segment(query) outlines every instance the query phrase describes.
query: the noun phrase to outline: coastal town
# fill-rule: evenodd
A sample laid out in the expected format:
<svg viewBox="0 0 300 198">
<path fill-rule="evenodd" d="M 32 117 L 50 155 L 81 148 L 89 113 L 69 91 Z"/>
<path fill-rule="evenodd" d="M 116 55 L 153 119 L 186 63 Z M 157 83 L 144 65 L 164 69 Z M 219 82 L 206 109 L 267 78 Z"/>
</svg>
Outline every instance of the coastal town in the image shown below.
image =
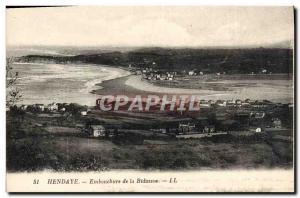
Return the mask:
<svg viewBox="0 0 300 198">
<path fill-rule="evenodd" d="M 150 48 L 121 52 L 117 51 L 67 56 L 47 55 L 29 55 L 15 58 L 15 66 L 21 74 L 32 73 L 22 87 L 23 97 L 20 103 L 7 108 L 8 157 L 8 166 L 10 170 L 38 170 L 46 168 L 65 171 L 90 170 L 101 171 L 111 169 L 177 169 L 214 168 L 218 169 L 231 168 L 254 168 L 291 167 L 293 157 L 294 119 L 292 54 L 290 49 L 257 48 L 253 49 L 190 49 Z M 47 73 L 38 73 L 40 67 L 47 69 Z"/>
<path fill-rule="evenodd" d="M 201 69 L 187 65 L 187 69 L 165 68 L 158 62 L 143 59 L 138 63 L 131 63 L 117 67 L 121 75 L 113 73 L 115 79 L 104 80 L 97 84 L 100 80 L 95 79 L 96 86 L 86 96 L 90 105 L 74 102 L 57 102 L 51 101 L 47 103 L 26 103 L 15 105 L 7 109 L 7 117 L 9 140 L 9 152 L 15 153 L 20 147 L 24 150 L 23 155 L 18 155 L 8 161 L 11 169 L 19 170 L 20 168 L 14 160 L 22 160 L 26 162 L 24 170 L 48 167 L 57 170 L 77 170 L 82 169 L 102 171 L 112 168 L 153 169 L 201 168 L 264 167 L 289 167 L 292 161 L 294 103 L 291 99 L 290 84 L 293 76 L 289 73 L 277 73 L 263 65 L 245 73 L 235 73 L 228 70 L 214 70 Z M 110 66 L 101 66 L 93 65 L 94 71 L 110 71 Z M 76 70 L 79 65 L 83 68 L 92 66 L 79 63 L 70 63 L 66 65 Z M 55 67 L 60 67 L 62 63 L 53 62 Z M 65 94 L 53 91 L 56 96 Z M 33 166 L 28 159 L 37 162 Z M 80 95 L 81 88 L 75 95 Z M 278 84 L 271 84 L 278 81 Z"/>
<path fill-rule="evenodd" d="M 21 167 L 17 164 L 22 164 L 22 170 L 38 170 L 45 167 L 51 167 L 51 169 L 69 171 L 83 169 L 100 171 L 117 168 L 137 168 L 142 169 L 155 168 L 159 169 L 207 167 L 220 168 L 225 168 L 245 166 L 245 160 L 252 159 L 246 163 L 250 167 L 260 167 L 289 166 L 292 158 L 293 126 L 292 118 L 294 110 L 293 103 L 274 103 L 267 100 L 237 100 L 200 100 L 200 111 L 159 111 L 155 109 L 148 111 L 128 110 L 108 111 L 101 110 L 95 106 L 86 106 L 73 103 L 61 103 L 22 105 L 14 106 L 7 110 L 8 151 L 16 154 L 14 158 L 9 158 L 8 164 L 11 169 L 19 171 Z M 14 149 L 23 149 L 19 155 Z M 24 160 L 19 162 L 14 160 Z"/>
<path fill-rule="evenodd" d="M 151 136 L 159 138 L 175 138 L 179 139 L 186 138 L 201 138 L 221 135 L 250 136 L 256 134 L 262 134 L 273 131 L 283 133 L 290 130 L 292 126 L 289 118 L 293 112 L 293 103 L 286 104 L 274 103 L 267 100 L 259 101 L 253 101 L 249 99 L 243 100 L 238 99 L 236 100 L 200 100 L 199 105 L 200 109 L 197 111 L 174 111 L 158 112 L 153 109 L 148 112 L 140 111 L 137 109 L 132 111 L 143 119 L 143 115 L 149 116 L 152 113 L 159 117 L 164 115 L 169 117 L 156 123 L 156 127 L 146 123 L 139 126 L 130 125 L 130 127 L 126 126 L 126 118 L 117 125 L 104 118 L 113 114 L 117 120 L 119 115 L 128 115 L 131 113 L 121 109 L 113 112 L 106 116 L 104 112 L 95 107 L 82 106 L 77 104 L 59 103 L 53 103 L 46 105 L 42 104 L 26 105 L 22 105 L 13 107 L 8 111 L 21 111 L 25 114 L 35 114 L 39 116 L 57 116 L 63 119 L 69 116 L 75 116 L 79 121 L 82 133 L 88 137 L 101 138 L 112 138 L 118 136 L 128 136 L 128 139 L 131 139 L 131 135 L 137 135 L 144 139 Z M 284 137 L 278 135 L 277 139 L 288 140 Z M 43 126 L 44 123 L 34 123 L 38 126 Z M 98 113 L 102 115 L 98 119 L 97 117 Z M 159 104 L 154 107 L 159 109 Z"/>
<path fill-rule="evenodd" d="M 156 66 L 157 62 L 151 62 L 153 63 L 148 66 L 140 68 L 139 66 L 134 66 L 131 64 L 128 65 L 128 68 L 133 74 L 142 76 L 142 79 L 145 79 L 151 81 L 172 81 L 176 79 L 176 77 L 185 77 L 190 76 L 188 77 L 195 76 L 201 76 L 205 79 L 212 76 L 213 75 L 217 77 L 221 76 L 226 75 L 226 71 L 220 72 L 212 73 L 208 70 L 200 70 L 196 68 L 195 69 L 187 70 L 172 71 L 172 70 L 169 71 L 156 69 L 156 68 L 160 68 Z M 272 75 L 273 73 L 262 67 L 257 72 L 253 71 L 249 72 L 248 76 L 249 75 Z M 145 64 L 149 62 L 149 60 L 145 59 L 144 60 L 143 64 Z"/>
<path fill-rule="evenodd" d="M 155 104 L 147 104 L 148 108 L 146 113 L 144 105 L 151 100 L 143 98 L 141 100 L 140 108 L 133 108 L 140 106 L 132 104 L 137 100 L 126 96 L 127 103 L 120 108 L 121 98 L 115 97 L 108 103 L 102 95 L 96 102 L 95 106 L 80 105 L 75 103 L 52 103 L 47 105 L 43 104 L 21 105 L 11 107 L 8 111 L 21 111 L 25 114 L 57 115 L 63 118 L 73 116 L 80 120 L 79 123 L 81 133 L 88 137 L 113 139 L 118 136 L 124 139 L 136 139 L 131 136 L 139 136 L 139 144 L 149 137 L 167 139 L 172 138 L 181 139 L 194 138 L 198 139 L 216 136 L 232 135 L 237 136 L 251 136 L 257 134 L 264 134 L 274 131 L 279 134 L 285 133 L 289 134 L 292 127 L 291 119 L 293 115 L 293 103 L 275 103 L 268 100 L 239 99 L 221 100 L 223 99 L 212 100 L 198 99 L 198 109 L 189 112 L 191 106 L 190 101 L 183 101 L 184 104 L 177 104 L 178 100 L 176 95 L 172 110 L 170 107 L 172 101 L 164 101 L 171 96 L 165 95 L 164 98 L 160 98 Z M 196 80 L 218 80 L 221 78 L 231 77 L 235 75 L 227 75 L 225 71 L 213 73 L 198 69 L 186 70 L 163 70 L 159 68 L 156 62 L 152 62 L 144 58 L 141 64 L 129 64 L 127 70 L 133 75 L 138 76 L 141 80 L 145 80 L 151 84 L 157 81 L 178 81 L 179 78 L 189 82 Z M 262 67 L 256 72 L 252 72 L 243 75 L 244 79 L 250 76 L 266 78 L 276 75 Z M 119 120 L 119 116 L 129 115 L 134 112 L 141 120 L 143 124 L 132 123 L 128 124 L 126 118 L 118 123 L 115 120 Z M 105 111 L 98 105 L 102 102 L 102 106 L 108 106 L 110 110 L 114 110 L 107 116 Z M 149 115 L 155 121 L 151 124 L 147 124 L 144 119 L 149 119 Z M 279 135 L 275 136 L 284 141 L 289 140 L 290 136 L 287 137 Z M 106 118 L 111 116 L 112 112 L 115 119 L 113 122 Z M 190 107 L 185 109 L 181 109 L 177 106 L 186 107 Z M 41 126 L 44 123 L 35 123 Z M 198 79 L 194 79 L 195 75 Z"/>
<path fill-rule="evenodd" d="M 295 18 L 297 8 L 293 6 L 162 6 L 55 6 L 20 6 L 8 5 L 5 10 L 6 26 L 5 74 L 6 80 L 5 145 L 7 192 L 127 192 L 134 193 L 153 192 L 172 193 L 177 192 L 206 193 L 295 192 L 296 135 L 296 63 Z"/>
</svg>

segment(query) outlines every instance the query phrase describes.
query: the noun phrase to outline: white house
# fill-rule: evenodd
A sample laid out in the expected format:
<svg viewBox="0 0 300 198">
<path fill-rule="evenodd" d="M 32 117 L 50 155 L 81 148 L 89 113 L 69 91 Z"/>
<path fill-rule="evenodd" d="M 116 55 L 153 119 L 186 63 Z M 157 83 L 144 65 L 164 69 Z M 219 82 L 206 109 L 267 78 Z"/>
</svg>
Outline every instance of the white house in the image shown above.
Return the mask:
<svg viewBox="0 0 300 198">
<path fill-rule="evenodd" d="M 37 104 L 35 105 L 37 109 L 38 108 L 40 111 L 44 111 L 45 110 L 45 106 L 42 104 Z"/>
<path fill-rule="evenodd" d="M 256 133 L 261 133 L 262 132 L 262 128 L 258 127 L 257 127 L 250 128 L 250 131 Z"/>
<path fill-rule="evenodd" d="M 215 131 L 215 127 L 213 126 L 205 126 L 203 130 L 203 133 L 214 133 Z"/>
<path fill-rule="evenodd" d="M 81 111 L 81 115 L 84 116 L 88 115 L 87 114 L 87 111 Z"/>
<path fill-rule="evenodd" d="M 235 101 L 237 105 L 242 105 L 242 100 L 238 99 Z"/>
<path fill-rule="evenodd" d="M 218 101 L 217 100 L 216 105 L 222 107 L 226 107 L 227 106 L 227 102 L 225 101 Z"/>
<path fill-rule="evenodd" d="M 265 116 L 265 112 L 256 112 L 255 114 L 255 118 L 260 119 L 264 118 Z"/>
<path fill-rule="evenodd" d="M 20 108 L 22 110 L 27 110 L 27 107 L 29 106 L 25 105 L 21 105 Z"/>
<path fill-rule="evenodd" d="M 188 123 L 186 124 L 179 123 L 179 128 L 178 126 L 179 133 L 184 133 L 193 131 L 195 128 L 195 124 Z"/>
<path fill-rule="evenodd" d="M 236 101 L 232 99 L 233 100 L 227 100 L 227 104 L 230 106 L 231 105 L 233 105 L 237 102 Z"/>
<path fill-rule="evenodd" d="M 91 125 L 89 129 L 89 134 L 93 136 L 94 137 L 104 137 L 105 135 L 105 130 L 104 126 L 100 125 Z"/>
<path fill-rule="evenodd" d="M 255 132 L 258 133 L 262 132 L 262 129 L 261 128 L 257 128 L 256 127 Z"/>
<path fill-rule="evenodd" d="M 188 74 L 189 75 L 191 76 L 194 75 L 195 72 L 193 71 L 189 71 Z"/>
<path fill-rule="evenodd" d="M 48 105 L 47 108 L 51 111 L 57 111 L 58 109 L 58 105 L 56 103 L 52 103 Z"/>
</svg>

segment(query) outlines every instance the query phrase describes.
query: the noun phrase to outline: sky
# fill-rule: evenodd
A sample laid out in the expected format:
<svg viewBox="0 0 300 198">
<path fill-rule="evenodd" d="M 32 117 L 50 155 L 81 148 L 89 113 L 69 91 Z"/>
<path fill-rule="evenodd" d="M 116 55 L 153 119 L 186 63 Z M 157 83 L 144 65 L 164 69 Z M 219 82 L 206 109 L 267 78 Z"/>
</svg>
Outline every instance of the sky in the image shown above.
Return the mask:
<svg viewBox="0 0 300 198">
<path fill-rule="evenodd" d="M 261 46 L 289 41 L 293 42 L 294 32 L 293 7 L 102 7 L 98 6 L 86 7 L 76 6 L 72 7 L 30 8 L 6 9 L 6 38 L 7 46 L 22 46 L 31 45 L 54 46 L 94 46 L 132 47 L 147 46 L 176 47 L 206 47 L 223 46 L 227 47 L 242 46 Z"/>
</svg>

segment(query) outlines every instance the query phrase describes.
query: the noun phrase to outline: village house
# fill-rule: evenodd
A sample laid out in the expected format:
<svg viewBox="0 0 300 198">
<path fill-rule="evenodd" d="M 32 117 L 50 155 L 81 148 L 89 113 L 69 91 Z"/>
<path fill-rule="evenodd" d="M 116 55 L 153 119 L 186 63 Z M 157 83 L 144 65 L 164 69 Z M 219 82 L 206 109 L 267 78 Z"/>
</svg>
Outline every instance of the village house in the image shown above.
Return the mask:
<svg viewBox="0 0 300 198">
<path fill-rule="evenodd" d="M 235 104 L 235 100 L 227 100 L 227 106 L 234 106 Z"/>
<path fill-rule="evenodd" d="M 262 132 L 262 128 L 258 127 L 251 127 L 249 130 L 252 132 L 257 133 L 261 133 Z"/>
<path fill-rule="evenodd" d="M 218 121 L 224 121 L 229 119 L 230 114 L 229 114 L 226 112 L 216 112 L 215 115 L 215 119 Z"/>
<path fill-rule="evenodd" d="M 227 103 L 226 101 L 222 100 L 217 100 L 215 104 L 220 107 L 226 107 Z"/>
<path fill-rule="evenodd" d="M 167 129 L 163 128 L 159 128 L 161 129 L 149 129 L 155 133 L 159 133 L 166 134 L 167 133 Z"/>
<path fill-rule="evenodd" d="M 56 103 L 52 103 L 48 105 L 47 108 L 49 111 L 57 111 L 58 109 L 58 105 Z"/>
<path fill-rule="evenodd" d="M 237 105 L 242 105 L 242 100 L 238 99 L 235 101 Z"/>
<path fill-rule="evenodd" d="M 191 76 L 195 74 L 195 72 L 191 70 L 191 71 L 188 72 L 188 75 Z"/>
<path fill-rule="evenodd" d="M 257 112 L 254 114 L 254 118 L 259 119 L 263 119 L 265 116 L 265 112 Z"/>
<path fill-rule="evenodd" d="M 102 125 L 90 125 L 87 130 L 88 134 L 92 136 L 93 137 L 105 137 L 106 133 L 105 127 Z"/>
<path fill-rule="evenodd" d="M 25 109 L 26 111 L 28 106 L 27 105 L 22 105 L 21 104 L 20 109 L 25 111 Z"/>
<path fill-rule="evenodd" d="M 195 130 L 195 124 L 187 123 L 188 124 L 179 123 L 178 132 L 180 134 L 185 134 L 189 132 L 191 132 Z"/>
<path fill-rule="evenodd" d="M 269 106 L 269 104 L 268 103 L 263 101 L 257 101 L 259 100 L 255 101 L 251 103 L 250 103 L 252 107 L 257 108 L 265 108 Z"/>
<path fill-rule="evenodd" d="M 288 103 L 288 108 L 294 108 L 294 104 L 292 103 Z"/>
<path fill-rule="evenodd" d="M 42 104 L 35 104 L 35 107 L 40 111 L 44 111 L 45 110 L 45 106 Z"/>
<path fill-rule="evenodd" d="M 161 74 L 160 79 L 161 80 L 166 80 L 167 79 L 167 75 L 163 74 Z"/>
<path fill-rule="evenodd" d="M 168 77 L 168 80 L 171 81 L 173 80 L 173 77 Z"/>
<path fill-rule="evenodd" d="M 145 79 L 147 79 L 147 75 L 146 74 L 142 74 L 142 78 Z"/>
<path fill-rule="evenodd" d="M 244 107 L 250 107 L 250 103 L 245 101 L 242 101 L 241 106 Z"/>
<path fill-rule="evenodd" d="M 274 118 L 272 123 L 274 128 L 281 128 L 282 127 L 282 123 L 280 119 L 276 118 Z"/>
<path fill-rule="evenodd" d="M 86 116 L 87 115 L 87 111 L 82 111 L 80 112 L 82 116 Z"/>
<path fill-rule="evenodd" d="M 255 129 L 255 132 L 258 133 L 262 132 L 262 129 L 259 127 Z"/>
<path fill-rule="evenodd" d="M 208 100 L 208 103 L 211 105 L 215 104 L 215 101 L 213 100 Z"/>
<path fill-rule="evenodd" d="M 207 125 L 209 126 L 205 126 L 203 129 L 203 133 L 215 133 L 215 126 L 211 125 Z"/>
<path fill-rule="evenodd" d="M 245 103 L 249 103 L 250 104 L 252 102 L 251 99 L 245 99 L 244 101 Z"/>
<path fill-rule="evenodd" d="M 105 136 L 109 138 L 113 138 L 113 137 L 117 136 L 118 132 L 118 129 L 108 129 L 106 130 L 105 131 Z"/>
</svg>

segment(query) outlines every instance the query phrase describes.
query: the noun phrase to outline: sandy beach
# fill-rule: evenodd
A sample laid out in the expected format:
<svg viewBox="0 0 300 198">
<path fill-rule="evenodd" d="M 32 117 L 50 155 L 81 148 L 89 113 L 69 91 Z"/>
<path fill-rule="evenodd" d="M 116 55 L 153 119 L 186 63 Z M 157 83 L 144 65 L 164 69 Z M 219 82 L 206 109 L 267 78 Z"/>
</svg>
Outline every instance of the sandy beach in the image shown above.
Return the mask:
<svg viewBox="0 0 300 198">
<path fill-rule="evenodd" d="M 93 106 L 98 96 L 90 92 L 93 90 L 101 88 L 97 84 L 108 80 L 130 75 L 130 72 L 120 68 L 103 65 L 87 64 L 63 64 L 41 63 L 14 63 L 13 65 L 14 71 L 19 72 L 19 78 L 17 82 L 17 87 L 21 90 L 22 96 L 22 101 L 19 103 L 26 104 L 49 104 L 53 102 L 64 103 L 77 103 L 83 105 Z"/>
<path fill-rule="evenodd" d="M 262 79 L 248 80 L 232 79 L 229 75 L 227 80 L 220 80 L 213 82 L 204 82 L 198 79 L 194 79 L 186 82 L 186 87 L 179 83 L 178 87 L 166 87 L 162 85 L 155 85 L 148 81 L 143 79 L 139 76 L 132 74 L 124 68 L 101 65 L 81 64 L 52 64 L 18 63 L 13 66 L 20 74 L 20 79 L 18 83 L 23 95 L 22 99 L 22 104 L 32 104 L 39 103 L 48 104 L 54 102 L 64 102 L 68 103 L 73 102 L 84 105 L 93 106 L 100 95 L 123 95 L 132 96 L 139 95 L 146 96 L 150 94 L 163 95 L 194 95 L 206 100 L 215 100 L 222 99 L 226 100 L 235 99 L 245 99 L 262 100 L 266 99 L 275 102 L 287 103 L 292 102 L 293 90 L 293 84 L 291 80 L 266 80 Z M 189 83 L 201 85 L 198 89 L 188 87 Z M 214 83 L 214 87 L 206 85 Z"/>
<path fill-rule="evenodd" d="M 215 100 L 222 99 L 226 100 L 235 99 L 242 99 L 265 100 L 263 99 L 269 100 L 275 102 L 287 103 L 292 102 L 293 95 L 292 82 L 288 81 L 276 80 L 255 80 L 256 86 L 248 87 L 237 87 L 231 90 L 215 90 L 195 89 L 179 88 L 163 87 L 151 84 L 146 80 L 141 79 L 141 76 L 131 75 L 128 76 L 119 78 L 106 81 L 98 85 L 104 88 L 94 91 L 93 93 L 101 95 L 109 94 L 110 95 L 122 94 L 125 95 L 146 95 L 151 94 L 162 95 L 166 94 L 171 95 L 194 95 L 198 96 L 203 99 L 208 100 Z"/>
</svg>

